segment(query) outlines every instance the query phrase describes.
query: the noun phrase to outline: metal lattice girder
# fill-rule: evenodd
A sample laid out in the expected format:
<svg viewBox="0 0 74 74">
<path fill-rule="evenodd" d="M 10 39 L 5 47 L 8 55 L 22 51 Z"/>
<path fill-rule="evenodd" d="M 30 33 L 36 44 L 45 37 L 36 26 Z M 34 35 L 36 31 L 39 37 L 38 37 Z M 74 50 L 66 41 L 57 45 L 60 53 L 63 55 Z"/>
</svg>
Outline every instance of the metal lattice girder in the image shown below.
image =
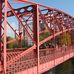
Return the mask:
<svg viewBox="0 0 74 74">
<path fill-rule="evenodd" d="M 4 45 L 2 45 L 2 47 L 1 46 L 1 38 L 0 41 L 0 48 L 1 48 L 4 46 L 4 53 L 2 51 L 2 57 L 3 55 L 4 54 L 4 67 L 6 71 L 7 69 L 8 73 L 12 72 L 14 74 L 13 72 L 15 71 L 10 70 L 10 67 L 13 68 L 12 66 L 12 64 L 15 68 L 17 63 L 17 66 L 19 66 L 21 62 L 22 66 L 24 64 L 21 59 L 24 57 L 30 60 L 31 61 L 29 63 L 33 63 L 31 62 L 32 61 L 36 64 L 31 64 L 35 66 L 37 65 L 38 67 L 40 63 L 48 61 L 48 59 L 47 61 L 45 57 L 45 60 L 44 59 L 45 55 L 47 54 L 51 55 L 49 54 L 51 53 L 45 53 L 50 51 L 44 51 L 40 54 L 40 50 L 39 50 L 40 48 L 39 47 L 46 42 L 52 39 L 53 39 L 63 33 L 66 32 L 74 30 L 74 27 L 72 27 L 74 24 L 74 18 L 66 13 L 63 12 L 59 10 L 52 8 L 50 8 L 50 7 L 39 4 L 33 3 L 35 2 L 30 2 L 22 0 L 18 0 L 14 2 L 27 3 L 25 4 L 29 4 L 31 5 L 19 8 L 16 9 L 12 7 L 12 4 L 8 1 L 5 8 L 7 7 L 8 9 L 6 9 L 5 13 L 4 11 L 2 12 L 1 6 L 0 9 L 0 20 L 1 22 L 2 18 L 5 20 L 3 20 L 5 24 L 4 25 L 3 27 L 0 22 L 0 36 L 3 36 L 4 34 Z M 15 17 L 19 23 L 20 27 L 21 25 L 25 32 L 26 31 L 28 35 L 33 42 L 33 45 L 25 50 L 24 50 L 20 52 L 11 51 L 11 53 L 8 53 L 8 51 L 6 51 L 7 47 L 6 49 L 6 45 L 17 41 L 18 40 L 22 40 L 26 37 L 25 36 L 21 37 L 20 34 L 20 32 L 19 33 L 18 35 L 15 30 L 12 26 L 12 24 L 10 24 L 7 20 L 8 17 L 13 17 L 11 16 L 15 16 Z M 18 37 L 12 40 L 8 41 L 6 41 L 6 24 L 8 24 L 15 34 L 15 35 L 19 36 Z M 39 35 L 42 33 L 46 32 L 46 31 L 52 34 L 49 35 L 49 36 L 40 41 L 39 39 Z M 31 28 L 30 29 L 29 23 L 28 25 L 29 19 L 34 23 L 32 23 L 33 27 Z M 40 30 L 42 31 L 39 30 L 43 28 L 40 27 L 40 23 L 43 23 L 44 25 L 44 30 Z M 23 23 L 24 22 L 28 28 L 32 31 L 32 35 L 29 31 L 25 26 Z M 3 31 L 4 29 L 4 33 L 2 34 L 1 35 L 2 31 L 1 33 L 1 27 Z M 26 69 L 28 69 L 28 67 L 30 68 L 29 64 L 28 66 L 27 67 L 26 65 Z M 20 71 L 18 67 L 17 68 L 17 69 L 14 70 L 19 71 Z M 27 19 L 23 18 L 25 17 L 29 17 Z M 61 57 L 62 53 L 62 52 L 58 53 L 59 54 L 61 53 L 61 55 L 60 55 Z M 18 51 L 20 48 L 17 48 Z M 21 49 L 25 49 L 26 48 L 21 48 Z M 50 28 L 49 26 L 48 24 L 50 24 Z M 58 31 L 57 29 L 56 27 L 58 27 Z M 40 56 L 41 55 L 43 55 L 43 57 Z M 0 3 L 4 3 L 2 2 L 0 2 Z M 11 10 L 8 10 L 9 8 Z M 55 54 L 54 52 L 53 55 Z M 8 7 L 7 6 L 8 3 Z M 29 9 L 30 7 L 30 11 Z M 2 16 L 3 14 L 3 18 Z M 19 28 L 19 32 L 20 30 Z M 7 52 L 7 56 L 6 55 Z M 49 56 L 45 56 L 47 57 Z M 7 62 L 6 60 L 7 58 Z M 29 59 L 33 59 L 31 60 Z M 31 18 L 33 19 L 30 19 Z M 57 49 L 56 50 L 57 52 Z M 39 67 L 38 68 L 39 70 Z"/>
</svg>

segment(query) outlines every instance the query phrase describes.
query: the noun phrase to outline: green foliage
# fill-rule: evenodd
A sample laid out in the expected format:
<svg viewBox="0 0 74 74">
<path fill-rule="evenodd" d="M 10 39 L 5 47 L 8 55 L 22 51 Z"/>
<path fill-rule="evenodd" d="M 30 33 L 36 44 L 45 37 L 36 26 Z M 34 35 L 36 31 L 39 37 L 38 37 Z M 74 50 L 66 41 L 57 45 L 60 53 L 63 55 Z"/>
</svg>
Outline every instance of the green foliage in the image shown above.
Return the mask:
<svg viewBox="0 0 74 74">
<path fill-rule="evenodd" d="M 71 43 L 71 38 L 74 40 L 72 37 L 74 37 L 74 36 L 72 36 L 74 32 L 73 31 L 72 35 L 68 32 L 63 33 L 65 34 L 60 35 L 55 38 L 55 42 L 60 46 L 65 45 L 70 45 Z M 19 42 L 20 41 L 16 40 L 17 41 L 9 44 L 7 44 L 7 48 L 9 49 L 14 48 L 19 48 L 18 44 L 19 46 Z M 45 33 L 40 34 L 39 39 L 41 41 L 50 36 L 50 33 L 49 32 L 45 32 Z M 24 48 L 28 48 L 29 47 L 26 39 L 23 39 L 22 42 L 22 47 Z M 52 38 L 52 40 L 45 42 L 44 45 L 48 45 L 50 43 L 54 44 L 54 40 Z M 11 37 L 7 37 L 7 41 L 13 40 L 13 38 Z"/>
<path fill-rule="evenodd" d="M 60 46 L 65 45 L 70 45 L 71 43 L 71 36 L 69 32 L 67 32 L 63 33 L 63 34 L 58 36 L 56 40 L 58 45 L 62 45 Z"/>
<path fill-rule="evenodd" d="M 51 34 L 49 32 L 45 32 L 45 33 L 40 34 L 39 40 L 41 41 L 49 36 Z"/>
<path fill-rule="evenodd" d="M 28 46 L 27 40 L 23 39 L 25 40 L 22 40 L 22 47 L 23 47 L 27 48 Z"/>
<path fill-rule="evenodd" d="M 20 41 L 18 40 L 15 41 L 17 42 L 13 42 L 9 44 L 7 44 L 7 48 L 9 49 L 14 48 L 19 48 Z M 28 46 L 27 40 L 23 39 L 22 42 L 22 46 L 23 48 L 27 48 Z M 10 41 L 14 39 L 10 37 L 7 37 L 7 41 Z"/>
<path fill-rule="evenodd" d="M 15 42 L 13 42 L 9 44 L 7 44 L 7 48 L 9 49 L 14 48 L 18 48 L 18 40 Z M 10 41 L 14 39 L 11 37 L 7 37 L 7 41 Z"/>
<path fill-rule="evenodd" d="M 71 36 L 69 32 L 66 32 L 60 35 L 55 38 L 55 42 L 60 46 L 65 45 L 70 45 L 71 43 Z M 51 34 L 49 32 L 45 32 L 45 33 L 40 34 L 40 41 L 41 41 L 49 36 Z M 53 39 L 51 42 L 51 40 L 49 41 L 44 43 L 44 45 L 50 43 L 54 44 L 54 43 Z"/>
<path fill-rule="evenodd" d="M 69 45 L 71 44 L 71 37 L 69 33 L 67 32 L 65 32 L 63 36 L 63 39 L 60 40 L 62 40 L 62 44 Z"/>
<path fill-rule="evenodd" d="M 74 31 L 71 31 L 71 40 L 72 38 L 71 43 L 73 46 L 74 44 Z"/>
<path fill-rule="evenodd" d="M 61 45 L 61 38 L 62 40 L 61 36 L 63 35 L 60 35 L 56 37 L 55 40 L 58 45 Z"/>
</svg>

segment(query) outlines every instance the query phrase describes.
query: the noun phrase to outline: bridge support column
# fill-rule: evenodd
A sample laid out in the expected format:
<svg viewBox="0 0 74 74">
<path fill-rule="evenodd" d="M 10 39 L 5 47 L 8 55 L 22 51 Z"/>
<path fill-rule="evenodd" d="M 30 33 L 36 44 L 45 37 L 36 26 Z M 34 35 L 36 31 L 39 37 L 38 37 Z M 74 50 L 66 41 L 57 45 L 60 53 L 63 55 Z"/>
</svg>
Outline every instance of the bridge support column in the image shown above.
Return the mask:
<svg viewBox="0 0 74 74">
<path fill-rule="evenodd" d="M 0 0 L 0 73 L 3 71 L 3 60 L 1 58 L 2 57 L 1 54 L 2 47 L 1 46 L 1 41 L 2 35 L 1 37 L 2 32 L 1 28 L 2 24 L 2 0 Z"/>
<path fill-rule="evenodd" d="M 33 30 L 34 34 L 33 38 L 34 36 L 34 40 L 36 44 L 37 56 L 37 74 L 39 74 L 39 16 L 38 5 L 33 5 Z"/>
<path fill-rule="evenodd" d="M 0 0 L 0 62 L 1 60 L 1 31 L 2 19 L 2 0 Z"/>
<path fill-rule="evenodd" d="M 6 74 L 6 31 L 7 19 L 7 0 L 5 0 L 5 4 L 4 17 L 4 74 Z"/>
</svg>

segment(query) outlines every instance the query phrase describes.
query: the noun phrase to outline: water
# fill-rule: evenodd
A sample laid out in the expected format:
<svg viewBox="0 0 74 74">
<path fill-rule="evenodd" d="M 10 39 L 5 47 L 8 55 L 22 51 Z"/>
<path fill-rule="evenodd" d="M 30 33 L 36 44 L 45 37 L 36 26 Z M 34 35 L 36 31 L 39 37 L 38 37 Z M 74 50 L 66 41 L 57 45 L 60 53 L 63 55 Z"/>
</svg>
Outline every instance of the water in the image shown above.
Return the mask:
<svg viewBox="0 0 74 74">
<path fill-rule="evenodd" d="M 48 71 L 42 74 L 74 74 L 74 58 L 72 58 L 67 61 L 57 66 L 51 70 Z"/>
</svg>

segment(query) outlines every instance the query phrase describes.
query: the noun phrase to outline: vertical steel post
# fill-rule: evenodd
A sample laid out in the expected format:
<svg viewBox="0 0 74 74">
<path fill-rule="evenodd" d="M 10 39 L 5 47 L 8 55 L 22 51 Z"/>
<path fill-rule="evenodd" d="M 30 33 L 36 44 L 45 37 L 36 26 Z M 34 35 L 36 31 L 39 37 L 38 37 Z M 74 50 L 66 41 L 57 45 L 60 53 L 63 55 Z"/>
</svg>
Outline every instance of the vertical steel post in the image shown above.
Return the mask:
<svg viewBox="0 0 74 74">
<path fill-rule="evenodd" d="M 18 44 L 19 48 L 22 48 L 22 44 L 21 37 L 22 36 L 21 29 L 22 28 L 20 24 L 20 22 L 18 22 L 18 26 L 19 36 L 20 40 L 19 38 Z"/>
<path fill-rule="evenodd" d="M 38 5 L 34 5 L 33 8 L 33 28 L 34 36 L 34 40 L 36 43 L 37 55 L 37 74 L 39 74 L 39 16 Z"/>
<path fill-rule="evenodd" d="M 14 33 L 15 37 L 16 39 L 16 29 Z"/>
<path fill-rule="evenodd" d="M 6 31 L 7 19 L 7 0 L 5 0 L 5 4 L 4 15 L 4 74 L 6 74 Z"/>
<path fill-rule="evenodd" d="M 2 0 L 0 0 L 0 62 L 1 60 L 1 31 L 2 19 Z"/>
<path fill-rule="evenodd" d="M 2 0 L 0 0 L 0 71 L 1 73 L 3 70 L 3 60 L 1 58 L 2 58 L 1 54 L 1 50 L 2 50 L 1 44 L 2 32 L 1 28 L 2 24 Z"/>
</svg>

